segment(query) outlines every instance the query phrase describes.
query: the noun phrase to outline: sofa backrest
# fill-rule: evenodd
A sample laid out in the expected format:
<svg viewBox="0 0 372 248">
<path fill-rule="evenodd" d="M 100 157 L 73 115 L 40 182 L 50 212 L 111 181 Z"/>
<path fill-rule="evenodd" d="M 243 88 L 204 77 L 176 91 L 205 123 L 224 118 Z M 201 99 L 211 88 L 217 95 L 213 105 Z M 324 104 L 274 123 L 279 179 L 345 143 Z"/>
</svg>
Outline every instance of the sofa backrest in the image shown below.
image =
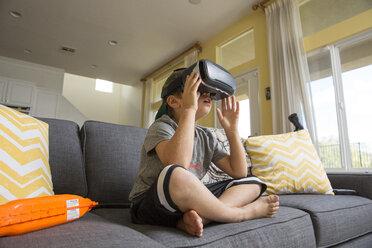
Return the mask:
<svg viewBox="0 0 372 248">
<path fill-rule="evenodd" d="M 140 156 L 142 145 L 146 135 L 147 129 L 130 126 L 113 124 L 94 121 L 86 121 L 81 130 L 81 138 L 83 146 L 83 154 L 85 161 L 85 166 L 88 185 L 88 198 L 98 202 L 103 205 L 112 205 L 129 206 L 130 204 L 128 197 L 134 182 L 140 161 Z"/>
<path fill-rule="evenodd" d="M 79 136 L 79 126 L 75 123 L 71 121 L 45 118 L 37 118 L 49 124 L 49 161 L 52 177 L 53 186 L 55 194 L 74 194 L 86 197 L 87 193 L 87 185 L 84 166 L 81 144 Z"/>
</svg>

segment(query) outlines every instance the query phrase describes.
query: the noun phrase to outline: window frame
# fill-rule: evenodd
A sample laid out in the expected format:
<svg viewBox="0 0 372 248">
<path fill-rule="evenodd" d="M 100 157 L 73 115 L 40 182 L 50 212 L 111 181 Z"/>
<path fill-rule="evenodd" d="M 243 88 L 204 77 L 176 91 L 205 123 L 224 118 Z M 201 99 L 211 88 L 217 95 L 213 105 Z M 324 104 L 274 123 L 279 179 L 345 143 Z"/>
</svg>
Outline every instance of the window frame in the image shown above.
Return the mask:
<svg viewBox="0 0 372 248">
<path fill-rule="evenodd" d="M 333 81 L 335 97 L 337 121 L 339 133 L 340 153 L 342 168 L 324 168 L 328 172 L 364 172 L 368 173 L 372 172 L 372 168 L 353 168 L 352 165 L 351 151 L 349 137 L 345 104 L 342 75 L 340 52 L 340 48 L 352 45 L 361 41 L 372 38 L 372 30 L 367 31 L 334 43 L 311 52 L 307 54 L 308 57 L 328 50 L 329 52 L 331 64 L 331 69 Z M 310 81 L 308 87 L 312 111 L 315 112 L 310 84 L 313 81 Z M 316 140 L 314 143 L 318 152 L 320 151 L 318 139 Z M 317 128 L 315 125 L 316 139 L 317 139 Z"/>
</svg>

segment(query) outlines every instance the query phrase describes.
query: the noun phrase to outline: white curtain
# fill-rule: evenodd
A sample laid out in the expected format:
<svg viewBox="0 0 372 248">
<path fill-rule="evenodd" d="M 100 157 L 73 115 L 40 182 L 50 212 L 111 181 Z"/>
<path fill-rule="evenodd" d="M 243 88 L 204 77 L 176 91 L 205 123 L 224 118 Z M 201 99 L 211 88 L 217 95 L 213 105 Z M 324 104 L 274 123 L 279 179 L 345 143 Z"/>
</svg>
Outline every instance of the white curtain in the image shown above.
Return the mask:
<svg viewBox="0 0 372 248">
<path fill-rule="evenodd" d="M 270 70 L 271 97 L 272 105 L 273 133 L 276 134 L 293 131 L 294 127 L 289 123 L 288 116 L 293 113 L 297 113 L 301 122 L 309 131 L 315 143 L 313 119 L 307 88 L 310 80 L 308 66 L 304 47 L 302 31 L 297 0 L 277 0 L 272 4 L 265 8 L 266 19 L 267 23 Z"/>
<path fill-rule="evenodd" d="M 198 61 L 198 52 L 199 51 L 195 50 L 193 51 L 184 57 L 184 65 L 185 67 L 189 67 L 190 66 Z"/>
<path fill-rule="evenodd" d="M 144 85 L 145 87 L 145 92 L 144 111 L 144 118 L 143 127 L 145 128 L 149 128 L 153 121 L 154 121 L 152 109 L 151 104 L 152 106 L 152 100 L 153 84 L 153 78 L 148 78 L 150 79 L 147 79 Z"/>
</svg>

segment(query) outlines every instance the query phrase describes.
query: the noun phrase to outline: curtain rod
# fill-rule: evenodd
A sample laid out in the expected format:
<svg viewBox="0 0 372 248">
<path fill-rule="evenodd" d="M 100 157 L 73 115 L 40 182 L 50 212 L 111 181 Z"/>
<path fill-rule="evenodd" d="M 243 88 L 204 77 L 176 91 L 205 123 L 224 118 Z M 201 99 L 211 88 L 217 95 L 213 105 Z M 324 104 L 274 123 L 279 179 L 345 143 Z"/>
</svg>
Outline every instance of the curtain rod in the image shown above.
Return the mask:
<svg viewBox="0 0 372 248">
<path fill-rule="evenodd" d="M 201 43 L 198 41 L 193 45 L 176 56 L 164 64 L 160 66 L 150 73 L 146 75 L 146 76 L 141 79 L 142 82 L 144 82 L 152 75 L 159 71 L 163 68 L 167 66 L 168 67 L 172 66 L 172 62 L 173 62 L 178 59 L 182 56 L 190 52 L 195 49 L 196 50 L 200 52 L 202 51 Z"/>
<path fill-rule="evenodd" d="M 264 12 L 265 6 L 269 1 L 272 1 L 270 0 L 263 0 L 261 1 L 260 1 L 257 3 L 253 5 L 252 4 L 252 8 L 255 12 L 258 8 L 261 8 Z"/>
</svg>

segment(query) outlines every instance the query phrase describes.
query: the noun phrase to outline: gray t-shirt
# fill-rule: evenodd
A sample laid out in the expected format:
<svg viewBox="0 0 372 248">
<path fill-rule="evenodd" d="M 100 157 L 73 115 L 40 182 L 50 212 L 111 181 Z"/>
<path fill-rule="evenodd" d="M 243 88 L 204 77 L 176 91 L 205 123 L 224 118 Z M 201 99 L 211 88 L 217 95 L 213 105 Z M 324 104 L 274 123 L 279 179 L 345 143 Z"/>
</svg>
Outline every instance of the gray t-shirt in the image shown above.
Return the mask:
<svg viewBox="0 0 372 248">
<path fill-rule="evenodd" d="M 175 133 L 178 126 L 176 122 L 167 115 L 164 115 L 154 122 L 150 127 L 147 134 L 142 148 L 140 165 L 134 185 L 129 196 L 129 200 L 131 201 L 135 198 L 146 192 L 155 181 L 158 175 L 165 166 L 162 163 L 156 153 L 155 149 L 156 145 L 165 140 L 170 140 Z M 212 133 L 206 127 L 196 126 L 193 153 L 190 167 L 188 170 L 198 177 L 200 179 L 204 176 L 208 169 L 211 162 L 216 162 L 224 157 L 228 155 L 227 151 L 223 148 Z"/>
</svg>

